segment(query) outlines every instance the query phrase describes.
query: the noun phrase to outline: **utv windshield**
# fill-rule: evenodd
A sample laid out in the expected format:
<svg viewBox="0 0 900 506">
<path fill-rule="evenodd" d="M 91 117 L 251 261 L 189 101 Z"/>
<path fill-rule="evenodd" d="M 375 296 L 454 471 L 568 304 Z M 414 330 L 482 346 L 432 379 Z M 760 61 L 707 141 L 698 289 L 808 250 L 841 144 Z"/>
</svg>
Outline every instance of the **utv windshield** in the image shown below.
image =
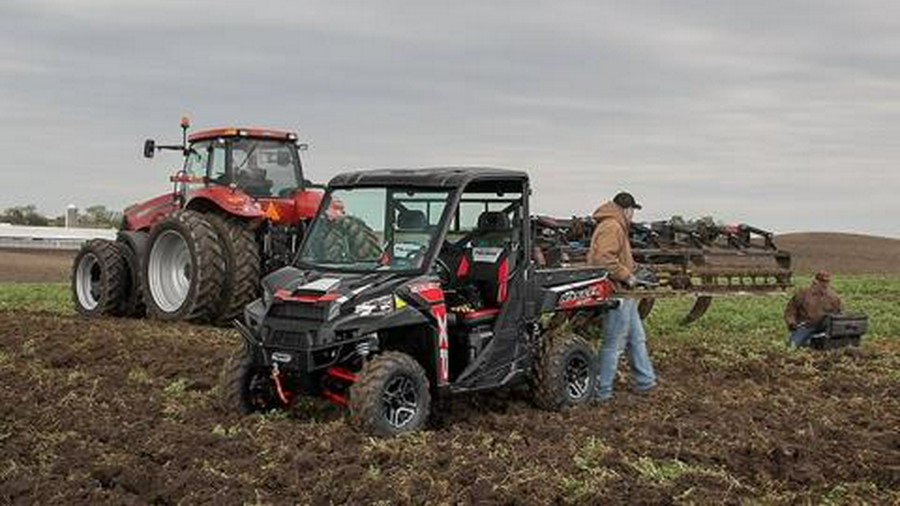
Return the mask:
<svg viewBox="0 0 900 506">
<path fill-rule="evenodd" d="M 433 249 L 440 230 L 440 223 L 450 195 L 450 191 L 393 187 L 336 188 L 328 193 L 325 204 L 313 223 L 300 255 L 301 263 L 323 268 L 362 272 L 419 270 Z"/>
</svg>

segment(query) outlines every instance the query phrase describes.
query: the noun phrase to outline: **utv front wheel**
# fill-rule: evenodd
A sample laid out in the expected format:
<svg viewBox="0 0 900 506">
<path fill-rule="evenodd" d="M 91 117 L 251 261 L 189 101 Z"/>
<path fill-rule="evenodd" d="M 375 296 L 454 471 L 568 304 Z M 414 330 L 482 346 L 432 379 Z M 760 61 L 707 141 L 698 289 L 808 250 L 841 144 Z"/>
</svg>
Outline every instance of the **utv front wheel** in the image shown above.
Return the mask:
<svg viewBox="0 0 900 506">
<path fill-rule="evenodd" d="M 252 358 L 243 342 L 239 348 L 235 349 L 225 364 L 221 373 L 220 380 L 221 406 L 227 411 L 235 411 L 244 415 L 256 412 L 268 411 L 277 408 L 279 404 L 272 380 L 268 372 L 265 368 L 254 367 Z"/>
<path fill-rule="evenodd" d="M 594 352 L 584 339 L 574 334 L 548 335 L 544 351 L 538 359 L 535 371 L 534 394 L 536 403 L 541 409 L 555 410 L 587 403 L 596 389 L 597 373 L 597 360 Z"/>
<path fill-rule="evenodd" d="M 126 291 L 126 265 L 120 245 L 113 241 L 96 239 L 85 242 L 74 260 L 71 285 L 73 302 L 78 313 L 87 316 L 116 315 Z"/>
<path fill-rule="evenodd" d="M 429 390 L 429 383 L 424 370 L 418 362 L 408 355 L 400 352 L 386 352 L 377 356 L 365 364 L 359 375 L 359 381 L 351 387 L 349 404 L 352 420 L 367 432 L 379 436 L 394 436 L 415 431 L 423 427 L 428 418 L 431 398 Z"/>
</svg>

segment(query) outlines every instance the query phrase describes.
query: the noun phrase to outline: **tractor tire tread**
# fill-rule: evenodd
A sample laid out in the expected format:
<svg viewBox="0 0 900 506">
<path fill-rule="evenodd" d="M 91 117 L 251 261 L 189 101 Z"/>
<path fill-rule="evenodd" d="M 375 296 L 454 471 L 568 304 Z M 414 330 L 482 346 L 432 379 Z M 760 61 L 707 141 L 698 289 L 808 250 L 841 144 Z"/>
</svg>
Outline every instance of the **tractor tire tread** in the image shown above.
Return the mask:
<svg viewBox="0 0 900 506">
<path fill-rule="evenodd" d="M 71 276 L 71 292 L 76 311 L 85 316 L 116 315 L 124 295 L 125 287 L 126 266 L 120 246 L 116 242 L 105 239 L 93 239 L 86 242 L 76 256 L 73 265 Z M 97 306 L 93 309 L 85 309 L 79 302 L 76 285 L 77 281 L 78 266 L 84 256 L 89 253 L 93 254 L 101 268 L 101 293 L 97 301 Z"/>
</svg>

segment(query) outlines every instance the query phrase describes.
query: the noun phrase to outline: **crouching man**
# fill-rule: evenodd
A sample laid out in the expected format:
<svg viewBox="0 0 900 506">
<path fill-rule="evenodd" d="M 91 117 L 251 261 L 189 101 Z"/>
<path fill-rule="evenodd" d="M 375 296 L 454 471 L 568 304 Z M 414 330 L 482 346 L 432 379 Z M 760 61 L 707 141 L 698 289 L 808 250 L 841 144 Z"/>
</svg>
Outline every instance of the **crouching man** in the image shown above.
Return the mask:
<svg viewBox="0 0 900 506">
<path fill-rule="evenodd" d="M 639 391 L 648 391 L 656 386 L 657 380 L 646 346 L 646 337 L 635 299 L 625 298 L 616 310 L 609 311 L 604 317 L 602 342 L 599 353 L 600 365 L 598 387 L 598 397 L 600 401 L 608 400 L 611 396 L 620 353 L 626 348 L 635 389 Z M 616 195 L 612 201 L 602 204 L 593 214 L 596 223 L 587 260 L 592 264 L 604 267 L 615 282 L 632 289 L 637 282 L 634 273 L 635 265 L 631 252 L 629 237 L 630 225 L 635 209 L 642 209 L 631 194 L 622 192 Z"/>
<path fill-rule="evenodd" d="M 784 312 L 784 320 L 790 332 L 787 344 L 799 347 L 808 346 L 812 335 L 817 331 L 825 316 L 842 312 L 842 303 L 840 297 L 829 287 L 830 277 L 828 272 L 821 271 L 816 274 L 809 287 L 798 290 L 788 302 Z"/>
</svg>

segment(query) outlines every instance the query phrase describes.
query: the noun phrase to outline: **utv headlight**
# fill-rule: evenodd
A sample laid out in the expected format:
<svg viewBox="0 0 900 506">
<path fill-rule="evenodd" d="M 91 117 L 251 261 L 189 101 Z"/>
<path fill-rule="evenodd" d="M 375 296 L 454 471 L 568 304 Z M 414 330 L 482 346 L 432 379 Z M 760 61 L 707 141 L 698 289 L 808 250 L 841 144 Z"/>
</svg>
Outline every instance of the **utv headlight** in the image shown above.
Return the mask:
<svg viewBox="0 0 900 506">
<path fill-rule="evenodd" d="M 393 295 L 385 295 L 363 302 L 355 306 L 354 313 L 358 316 L 366 316 L 381 315 L 389 313 L 394 310 L 394 299 Z"/>
</svg>

